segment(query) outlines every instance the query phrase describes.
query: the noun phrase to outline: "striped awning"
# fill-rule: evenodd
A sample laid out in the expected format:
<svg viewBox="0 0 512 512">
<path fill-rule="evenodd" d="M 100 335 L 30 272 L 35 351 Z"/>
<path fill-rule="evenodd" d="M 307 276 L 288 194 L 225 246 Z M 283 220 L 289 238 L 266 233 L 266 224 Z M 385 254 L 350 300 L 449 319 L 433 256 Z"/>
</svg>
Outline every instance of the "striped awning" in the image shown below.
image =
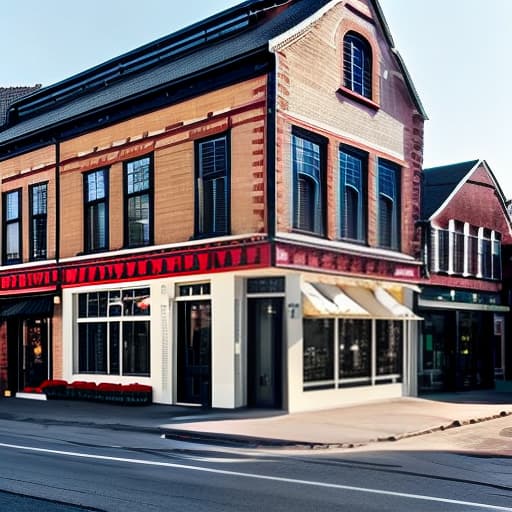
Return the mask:
<svg viewBox="0 0 512 512">
<path fill-rule="evenodd" d="M 328 318 L 333 317 L 359 319 L 420 320 L 418 316 L 381 287 L 373 289 L 360 286 L 339 286 L 331 284 L 303 282 L 301 287 L 303 302 L 303 317 L 308 318 Z"/>
</svg>

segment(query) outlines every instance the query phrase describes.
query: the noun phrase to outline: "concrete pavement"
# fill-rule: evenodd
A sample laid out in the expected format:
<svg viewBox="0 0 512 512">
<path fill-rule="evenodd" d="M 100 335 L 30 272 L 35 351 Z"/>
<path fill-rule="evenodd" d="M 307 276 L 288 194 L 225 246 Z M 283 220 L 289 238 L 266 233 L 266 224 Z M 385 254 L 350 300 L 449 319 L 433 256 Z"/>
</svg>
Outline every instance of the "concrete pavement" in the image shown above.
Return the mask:
<svg viewBox="0 0 512 512">
<path fill-rule="evenodd" d="M 287 414 L 282 411 L 246 409 L 232 410 L 205 409 L 152 404 L 148 406 L 128 406 L 61 400 L 40 401 L 15 398 L 0 398 L 0 418 L 16 421 L 28 421 L 47 425 L 52 424 L 151 432 L 182 440 L 219 443 L 252 447 L 352 447 L 380 441 L 392 440 L 505 416 L 512 415 L 512 393 L 499 393 L 491 391 L 470 392 L 432 395 L 419 398 L 401 398 L 311 412 Z"/>
</svg>

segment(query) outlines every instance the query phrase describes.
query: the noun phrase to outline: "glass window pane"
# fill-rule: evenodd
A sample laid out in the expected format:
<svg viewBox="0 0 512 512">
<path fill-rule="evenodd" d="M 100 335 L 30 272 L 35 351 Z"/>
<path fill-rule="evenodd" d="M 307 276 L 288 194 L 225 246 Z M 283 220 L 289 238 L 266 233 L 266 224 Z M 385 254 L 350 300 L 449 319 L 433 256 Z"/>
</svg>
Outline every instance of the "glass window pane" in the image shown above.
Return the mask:
<svg viewBox="0 0 512 512">
<path fill-rule="evenodd" d="M 146 194 L 129 198 L 128 203 L 129 245 L 144 245 L 149 243 L 149 195 Z"/>
<path fill-rule="evenodd" d="M 129 162 L 126 167 L 127 173 L 127 193 L 130 194 L 136 193 L 150 189 L 150 161 L 149 157 L 147 157 L 133 162 Z"/>
<path fill-rule="evenodd" d="M 135 375 L 148 376 L 150 373 L 150 334 L 149 329 L 150 323 L 147 321 L 140 321 L 136 322 L 123 322 L 122 326 L 123 346 L 123 375 Z"/>
<path fill-rule="evenodd" d="M 334 320 L 330 319 L 304 319 L 303 324 L 303 346 L 304 382 L 327 381 L 334 379 L 334 341 L 333 337 L 334 327 Z"/>
<path fill-rule="evenodd" d="M 107 373 L 107 324 L 103 322 L 101 323 L 80 323 L 78 326 L 78 352 L 78 369 L 80 373 Z"/>
<path fill-rule="evenodd" d="M 339 376 L 341 379 L 346 378 L 355 378 L 366 377 L 370 378 L 371 372 L 371 320 L 361 320 L 343 319 L 339 321 L 338 341 L 339 351 Z"/>
<path fill-rule="evenodd" d="M 6 200 L 6 221 L 10 221 L 15 220 L 19 218 L 19 195 L 20 195 L 18 191 L 14 192 L 7 193 Z"/>
<path fill-rule="evenodd" d="M 19 227 L 20 227 L 18 222 L 12 222 L 6 225 L 6 260 L 13 260 L 21 258 L 20 249 Z"/>
<path fill-rule="evenodd" d="M 119 375 L 120 373 L 120 322 L 111 322 L 109 325 L 109 332 L 110 336 L 109 345 L 109 349 L 110 365 L 109 372 L 110 374 Z"/>
<path fill-rule="evenodd" d="M 377 323 L 377 376 L 396 374 L 394 375 L 402 375 L 402 345 L 403 341 L 402 332 L 403 326 L 401 321 L 391 321 L 379 320 Z"/>
</svg>

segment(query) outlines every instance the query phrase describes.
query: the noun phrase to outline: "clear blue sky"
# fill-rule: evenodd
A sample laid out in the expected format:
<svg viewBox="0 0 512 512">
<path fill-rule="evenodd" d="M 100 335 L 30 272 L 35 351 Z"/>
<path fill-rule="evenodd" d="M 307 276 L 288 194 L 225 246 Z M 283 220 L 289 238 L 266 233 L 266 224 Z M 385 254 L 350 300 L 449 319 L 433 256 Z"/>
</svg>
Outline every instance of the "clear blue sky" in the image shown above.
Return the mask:
<svg viewBox="0 0 512 512">
<path fill-rule="evenodd" d="M 511 137 L 512 103 L 509 85 L 512 81 L 509 50 L 512 50 L 512 0 L 380 0 L 397 47 L 404 58 L 430 119 L 426 124 L 424 161 L 425 167 L 481 158 L 487 160 L 507 197 L 512 197 L 512 174 Z M 0 46 L 3 50 L 0 68 L 0 86 L 41 84 L 49 85 L 238 3 L 232 0 L 188 0 L 179 3 L 174 0 L 145 0 L 138 2 L 131 0 L 25 0 L 21 2 L 7 1 L 3 6 L 0 22 Z"/>
</svg>

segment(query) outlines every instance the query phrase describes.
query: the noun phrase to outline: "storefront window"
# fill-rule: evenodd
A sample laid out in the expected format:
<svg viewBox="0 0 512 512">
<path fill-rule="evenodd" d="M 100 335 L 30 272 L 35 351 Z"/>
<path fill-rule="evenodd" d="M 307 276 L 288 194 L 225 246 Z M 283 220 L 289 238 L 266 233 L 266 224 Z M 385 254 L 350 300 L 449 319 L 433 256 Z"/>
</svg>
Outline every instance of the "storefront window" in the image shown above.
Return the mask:
<svg viewBox="0 0 512 512">
<path fill-rule="evenodd" d="M 339 378 L 357 378 L 366 377 L 369 379 L 371 375 L 371 321 L 367 320 L 361 320 L 343 319 L 339 321 L 338 339 L 339 337 Z"/>
<path fill-rule="evenodd" d="M 333 341 L 334 337 L 334 319 L 305 319 L 303 327 L 304 343 L 304 382 L 318 382 L 333 381 L 334 377 L 334 345 Z"/>
<path fill-rule="evenodd" d="M 303 322 L 303 373 L 305 390 L 373 385 L 401 382 L 403 370 L 403 321 L 332 318 L 317 319 L 305 318 Z M 375 336 L 375 346 L 371 342 Z"/>
<path fill-rule="evenodd" d="M 150 288 L 126 289 L 78 294 L 77 307 L 78 338 L 75 345 L 77 352 L 75 372 L 82 373 L 150 376 L 150 323 L 148 318 L 150 314 Z"/>
<path fill-rule="evenodd" d="M 402 373 L 402 355 L 403 333 L 403 326 L 401 321 L 381 320 L 377 322 L 377 376 L 400 376 Z"/>
</svg>

